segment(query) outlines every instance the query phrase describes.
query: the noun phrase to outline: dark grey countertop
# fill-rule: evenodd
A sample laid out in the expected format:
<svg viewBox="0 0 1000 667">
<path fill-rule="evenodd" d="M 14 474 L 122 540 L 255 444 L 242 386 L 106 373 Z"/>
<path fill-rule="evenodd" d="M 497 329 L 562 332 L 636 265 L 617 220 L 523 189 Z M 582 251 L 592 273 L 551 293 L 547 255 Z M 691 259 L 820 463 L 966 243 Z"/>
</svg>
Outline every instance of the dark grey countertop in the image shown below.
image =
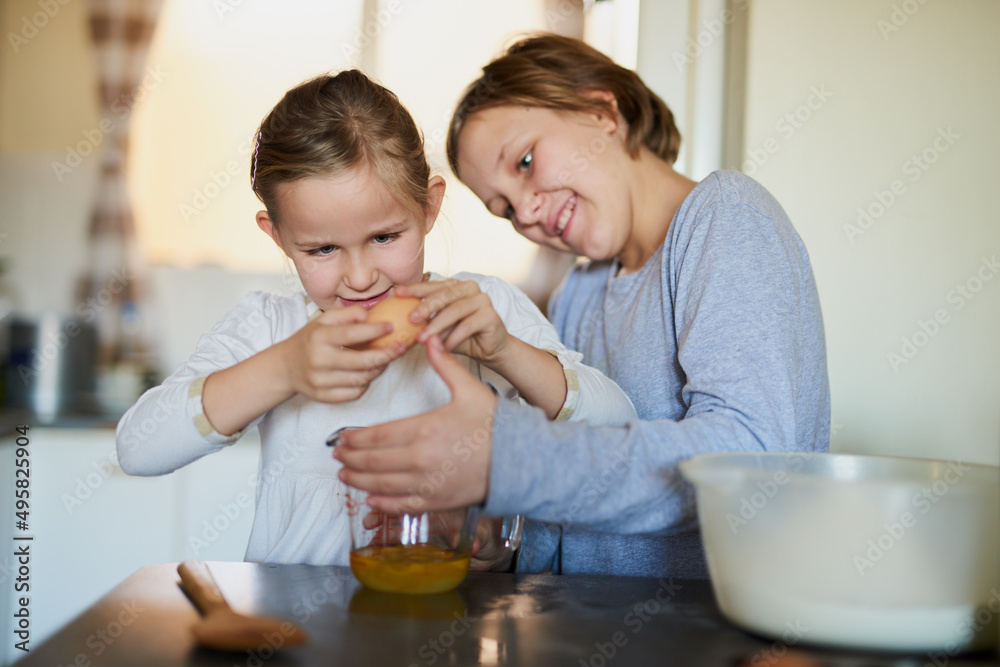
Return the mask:
<svg viewBox="0 0 1000 667">
<path fill-rule="evenodd" d="M 300 623 L 311 637 L 306 646 L 278 650 L 263 644 L 257 652 L 221 653 L 195 647 L 189 629 L 199 616 L 180 586 L 175 564 L 150 565 L 139 570 L 17 664 L 25 667 L 82 664 L 121 666 L 192 666 L 387 665 L 429 667 L 433 665 L 500 665 L 598 667 L 641 665 L 811 667 L 922 667 L 935 664 L 930 656 L 862 653 L 797 645 L 791 647 L 743 632 L 721 617 L 708 582 L 596 576 L 567 576 L 472 573 L 457 590 L 432 596 L 391 595 L 362 589 L 345 567 L 211 562 L 209 567 L 231 605 L 237 612 L 267 614 Z M 994 653 L 944 657 L 948 667 L 1000 665 Z"/>
</svg>

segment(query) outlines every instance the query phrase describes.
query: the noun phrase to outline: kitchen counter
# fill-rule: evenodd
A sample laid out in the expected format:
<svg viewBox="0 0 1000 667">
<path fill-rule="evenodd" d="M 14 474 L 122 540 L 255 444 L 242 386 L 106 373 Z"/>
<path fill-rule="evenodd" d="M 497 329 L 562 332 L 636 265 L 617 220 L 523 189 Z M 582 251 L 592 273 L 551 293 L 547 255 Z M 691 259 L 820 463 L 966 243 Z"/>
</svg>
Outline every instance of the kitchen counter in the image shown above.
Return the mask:
<svg viewBox="0 0 1000 667">
<path fill-rule="evenodd" d="M 31 410 L 5 407 L 0 409 L 0 438 L 16 435 L 15 428 L 27 425 L 32 429 L 48 428 L 59 429 L 101 429 L 114 431 L 122 414 L 112 413 L 61 413 L 55 416 L 50 420 L 42 422 Z"/>
<path fill-rule="evenodd" d="M 255 429 L 237 443 L 165 476 L 147 477 L 127 476 L 117 464 L 115 434 L 112 428 L 31 427 L 27 432 L 30 504 L 24 530 L 16 527 L 14 484 L 17 437 L 0 438 L 0 532 L 5 547 L 0 554 L 0 636 L 11 639 L 19 593 L 14 586 L 18 565 L 14 536 L 33 536 L 30 570 L 30 605 L 33 645 L 38 646 L 143 565 L 195 558 L 223 561 L 241 561 L 245 553 L 253 519 L 260 442 Z M 6 665 L 23 656 L 9 640 L 0 645 L 0 665 Z"/>
<path fill-rule="evenodd" d="M 195 647 L 189 629 L 199 615 L 180 587 L 175 563 L 144 566 L 18 663 L 24 667 L 66 665 L 163 665 L 219 666 L 354 665 L 499 665 L 601 667 L 608 665 L 755 666 L 842 667 L 921 667 L 928 665 L 963 667 L 1000 664 L 994 653 L 954 657 L 861 653 L 808 647 L 808 628 L 791 626 L 786 641 L 773 642 L 741 631 L 721 617 L 708 582 L 633 578 L 472 573 L 457 590 L 432 596 L 391 595 L 362 589 L 345 567 L 211 562 L 210 569 L 231 606 L 238 612 L 266 614 L 300 623 L 311 637 L 306 646 L 280 650 L 281 635 L 251 653 L 222 653 Z"/>
</svg>

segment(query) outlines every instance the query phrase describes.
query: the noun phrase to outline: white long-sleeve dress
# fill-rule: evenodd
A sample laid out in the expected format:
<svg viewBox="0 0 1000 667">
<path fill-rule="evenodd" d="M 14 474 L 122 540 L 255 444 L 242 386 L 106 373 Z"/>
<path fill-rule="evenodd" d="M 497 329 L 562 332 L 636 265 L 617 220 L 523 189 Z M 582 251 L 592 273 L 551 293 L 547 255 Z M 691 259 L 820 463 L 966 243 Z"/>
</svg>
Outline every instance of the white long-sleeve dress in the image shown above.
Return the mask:
<svg viewBox="0 0 1000 667">
<path fill-rule="evenodd" d="M 428 362 L 424 346 L 417 345 L 389 365 L 357 401 L 338 404 L 318 403 L 298 394 L 266 413 L 240 432 L 227 437 L 215 431 L 203 413 L 201 393 L 206 376 L 233 365 L 294 334 L 320 311 L 303 292 L 287 295 L 253 291 L 200 339 L 193 355 L 158 386 L 147 391 L 120 420 L 117 431 L 118 462 L 127 473 L 138 475 L 166 474 L 235 442 L 252 426 L 259 427 L 261 449 L 254 521 L 245 557 L 246 561 L 347 565 L 350 542 L 349 524 L 345 508 L 346 487 L 336 476 L 340 466 L 324 442 L 332 432 L 344 426 L 366 426 L 415 415 L 449 402 L 449 390 Z M 552 325 L 521 291 L 496 277 L 460 273 L 454 278 L 475 281 L 487 295 L 510 333 L 536 347 L 553 352 L 564 368 L 569 392 L 558 419 L 586 420 L 596 424 L 622 424 L 637 417 L 633 405 L 625 393 L 602 373 L 580 363 L 581 355 L 564 347 Z M 471 372 L 505 398 L 517 396 L 510 383 L 472 359 L 458 355 Z"/>
</svg>

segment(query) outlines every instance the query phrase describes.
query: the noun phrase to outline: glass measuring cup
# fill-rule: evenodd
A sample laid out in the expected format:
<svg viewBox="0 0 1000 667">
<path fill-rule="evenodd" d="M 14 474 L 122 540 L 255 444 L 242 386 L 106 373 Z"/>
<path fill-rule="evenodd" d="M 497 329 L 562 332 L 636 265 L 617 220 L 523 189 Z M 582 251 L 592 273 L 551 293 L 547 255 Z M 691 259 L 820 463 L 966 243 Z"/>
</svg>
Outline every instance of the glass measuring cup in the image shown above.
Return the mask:
<svg viewBox="0 0 1000 667">
<path fill-rule="evenodd" d="M 435 593 L 453 589 L 464 579 L 469 569 L 473 542 L 480 515 L 479 507 L 468 507 L 457 510 L 392 514 L 377 511 L 366 505 L 367 492 L 348 487 L 348 510 L 351 528 L 351 543 L 350 564 L 355 577 L 365 586 L 376 590 L 400 593 Z"/>
</svg>

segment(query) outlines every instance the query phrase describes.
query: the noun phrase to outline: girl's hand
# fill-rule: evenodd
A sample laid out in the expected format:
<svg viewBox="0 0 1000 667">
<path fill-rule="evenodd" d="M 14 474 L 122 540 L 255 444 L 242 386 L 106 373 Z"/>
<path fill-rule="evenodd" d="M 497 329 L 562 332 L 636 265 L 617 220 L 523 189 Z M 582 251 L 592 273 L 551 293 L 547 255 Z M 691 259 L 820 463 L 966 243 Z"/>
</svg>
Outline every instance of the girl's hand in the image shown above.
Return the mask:
<svg viewBox="0 0 1000 667">
<path fill-rule="evenodd" d="M 416 323 L 427 322 L 426 327 L 417 335 L 417 341 L 425 344 L 437 336 L 443 337 L 445 349 L 471 357 L 506 379 L 527 402 L 543 409 L 551 420 L 558 415 L 566 399 L 568 389 L 562 364 L 554 354 L 537 348 L 510 334 L 494 308 L 488 295 L 482 293 L 475 282 L 450 279 L 396 287 L 396 295 L 418 297 L 423 301 L 410 314 L 410 321 Z"/>
<path fill-rule="evenodd" d="M 507 350 L 510 337 L 501 319 L 494 309 L 489 296 L 482 292 L 476 282 L 451 279 L 443 281 L 431 281 L 395 288 L 396 295 L 420 298 L 423 302 L 410 315 L 410 320 L 418 324 L 427 321 L 427 325 L 417 338 L 418 342 L 425 343 L 434 335 L 441 336 L 445 350 L 462 354 L 477 360 L 494 369 Z"/>
<path fill-rule="evenodd" d="M 383 372 L 389 362 L 403 354 L 406 348 L 400 342 L 389 348 L 364 351 L 353 349 L 390 332 L 393 327 L 387 323 L 365 323 L 367 312 L 360 305 L 327 310 L 282 343 L 288 382 L 292 390 L 316 401 L 331 403 L 338 403 L 356 400 L 366 391 L 370 383 Z"/>
<path fill-rule="evenodd" d="M 427 342 L 428 358 L 449 389 L 452 397 L 448 404 L 415 416 L 378 425 L 344 432 L 332 455 L 344 465 L 337 475 L 345 484 L 370 492 L 366 502 L 374 509 L 391 513 L 452 509 L 484 501 L 488 493 L 493 421 L 498 398 L 461 364 L 443 349 L 440 339 L 436 335 Z M 440 484 L 426 485 L 426 481 L 433 478 L 443 478 Z"/>
</svg>

